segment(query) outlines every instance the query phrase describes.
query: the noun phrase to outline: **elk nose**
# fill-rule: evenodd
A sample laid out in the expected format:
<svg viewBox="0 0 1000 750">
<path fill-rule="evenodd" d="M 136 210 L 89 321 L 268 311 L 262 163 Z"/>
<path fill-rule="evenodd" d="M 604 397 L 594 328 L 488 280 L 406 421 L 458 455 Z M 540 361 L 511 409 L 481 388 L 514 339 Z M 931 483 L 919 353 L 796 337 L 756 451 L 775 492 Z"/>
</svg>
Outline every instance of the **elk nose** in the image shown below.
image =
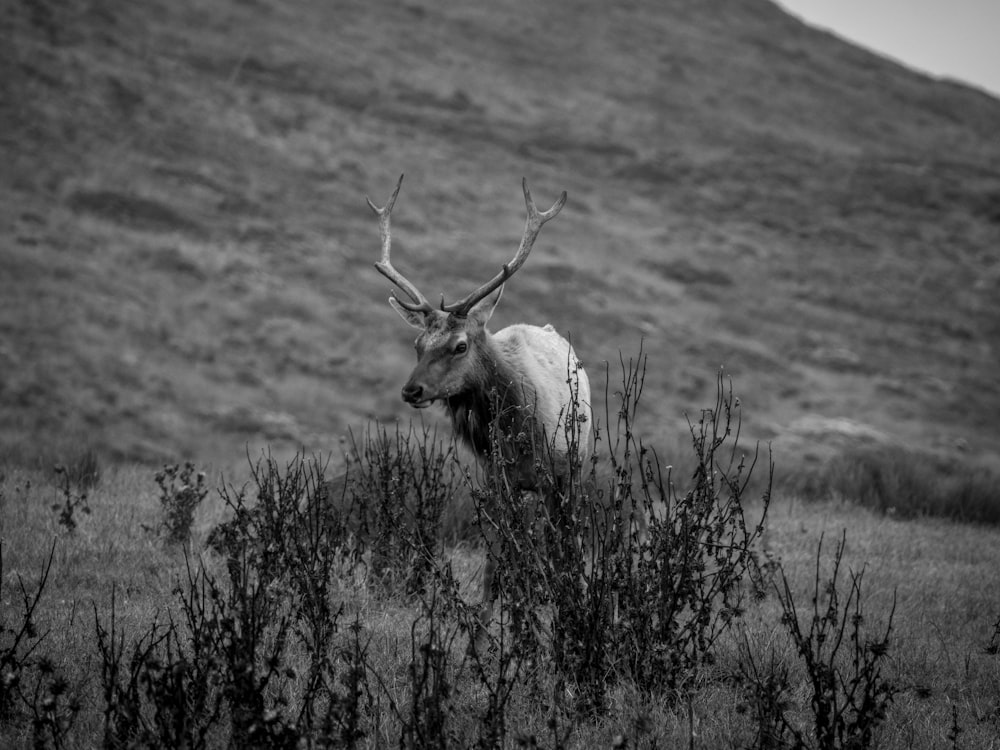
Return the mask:
<svg viewBox="0 0 1000 750">
<path fill-rule="evenodd" d="M 416 403 L 422 400 L 423 387 L 419 384 L 413 383 L 407 383 L 402 389 L 402 397 L 405 402 L 410 403 Z"/>
</svg>

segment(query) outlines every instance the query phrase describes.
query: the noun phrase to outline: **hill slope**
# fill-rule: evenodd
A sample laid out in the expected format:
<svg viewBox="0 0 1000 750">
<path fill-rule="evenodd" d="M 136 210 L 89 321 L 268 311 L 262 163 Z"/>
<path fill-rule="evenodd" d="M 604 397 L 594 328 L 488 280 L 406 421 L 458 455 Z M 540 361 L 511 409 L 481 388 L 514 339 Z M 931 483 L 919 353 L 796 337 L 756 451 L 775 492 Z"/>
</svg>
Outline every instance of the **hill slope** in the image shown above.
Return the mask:
<svg viewBox="0 0 1000 750">
<path fill-rule="evenodd" d="M 532 4 L 510 0 L 479 7 L 462 3 L 238 2 L 56 3 L 20 3 L 1 21 L 0 176 L 0 443 L 30 451 L 67 450 L 84 441 L 113 456 L 152 461 L 186 456 L 227 464 L 261 442 L 328 452 L 347 428 L 369 419 L 410 418 L 397 393 L 411 365 L 410 331 L 386 305 L 387 283 L 370 267 L 378 251 L 377 229 L 363 196 L 384 201 L 401 171 L 408 174 L 393 217 L 396 262 L 429 296 L 465 294 L 512 255 L 524 219 L 519 184 L 525 174 L 540 205 L 569 190 L 568 208 L 544 230 L 530 261 L 508 288 L 494 324 L 549 321 L 571 336 L 601 392 L 603 362 L 636 352 L 642 338 L 650 356 L 645 427 L 653 435 L 678 432 L 685 413 L 707 404 L 716 370 L 724 364 L 742 395 L 751 438 L 774 439 L 781 455 L 820 456 L 833 435 L 854 430 L 935 450 L 996 451 L 1000 441 L 1000 259 L 1000 102 L 975 90 L 923 77 L 799 23 L 766 0 Z"/>
</svg>

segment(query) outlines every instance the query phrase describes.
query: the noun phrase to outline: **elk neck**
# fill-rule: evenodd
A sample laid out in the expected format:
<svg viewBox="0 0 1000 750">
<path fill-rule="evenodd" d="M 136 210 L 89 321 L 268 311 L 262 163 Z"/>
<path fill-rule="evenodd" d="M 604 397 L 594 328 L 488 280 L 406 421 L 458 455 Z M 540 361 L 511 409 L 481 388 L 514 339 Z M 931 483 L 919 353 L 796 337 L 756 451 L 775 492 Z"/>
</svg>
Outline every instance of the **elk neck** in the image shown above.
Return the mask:
<svg viewBox="0 0 1000 750">
<path fill-rule="evenodd" d="M 516 433 L 524 428 L 521 421 L 525 419 L 525 401 L 523 389 L 519 383 L 520 377 L 501 357 L 487 332 L 476 363 L 465 390 L 446 399 L 445 407 L 451 419 L 454 432 L 481 458 L 489 456 L 491 449 L 491 428 L 495 423 L 504 434 Z"/>
</svg>

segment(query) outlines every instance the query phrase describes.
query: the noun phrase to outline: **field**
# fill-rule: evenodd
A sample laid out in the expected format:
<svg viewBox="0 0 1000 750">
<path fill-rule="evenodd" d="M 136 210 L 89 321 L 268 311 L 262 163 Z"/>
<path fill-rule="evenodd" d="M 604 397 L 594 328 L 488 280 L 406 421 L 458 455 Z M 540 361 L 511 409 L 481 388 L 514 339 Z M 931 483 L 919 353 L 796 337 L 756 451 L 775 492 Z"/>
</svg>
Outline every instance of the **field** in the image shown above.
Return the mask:
<svg viewBox="0 0 1000 750">
<path fill-rule="evenodd" d="M 479 661 L 466 653 L 468 604 L 476 601 L 485 551 L 470 520 L 469 498 L 444 509 L 443 544 L 435 541 L 432 583 L 414 592 L 403 586 L 424 559 L 411 548 L 380 574 L 373 561 L 376 523 L 360 566 L 341 556 L 322 579 L 326 617 L 339 626 L 328 634 L 329 687 L 338 698 L 335 731 L 302 728 L 313 621 L 292 571 L 267 579 L 268 565 L 240 558 L 251 592 L 228 580 L 212 531 L 231 517 L 239 485 L 209 496 L 195 508 L 191 533 L 168 545 L 162 497 L 175 498 L 196 482 L 160 483 L 136 467 L 117 466 L 104 472 L 68 525 L 61 511 L 82 489 L 17 470 L 0 483 L 3 517 L 3 623 L 9 638 L 19 630 L 51 549 L 55 549 L 42 598 L 31 612 L 32 629 L 3 666 L 19 692 L 0 736 L 4 746 L 26 746 L 33 741 L 56 747 L 113 746 L 128 736 L 123 706 L 142 705 L 144 746 L 175 746 L 185 732 L 212 747 L 233 743 L 244 746 L 311 746 L 378 747 L 472 746 L 537 747 L 876 747 L 880 748 L 995 747 L 1000 743 L 1000 614 L 994 591 L 1000 583 L 1000 551 L 994 526 L 979 527 L 931 517 L 906 520 L 841 501 L 803 502 L 791 495 L 773 497 L 754 549 L 767 572 L 764 600 L 744 600 L 745 611 L 712 643 L 710 660 L 687 671 L 674 687 L 649 690 L 623 661 L 600 677 L 600 708 L 583 701 L 587 685 L 552 668 L 552 632 L 524 652 L 519 651 L 516 621 L 502 617 L 492 630 L 497 651 Z M 811 679 L 823 673 L 802 661 L 787 626 L 782 595 L 793 605 L 802 628 L 828 632 L 826 646 L 814 641 L 818 657 L 843 627 L 843 646 L 829 663 L 842 671 L 827 701 L 845 722 L 869 720 L 871 732 L 822 741 L 811 706 Z M 234 672 L 211 672 L 228 652 L 221 646 L 208 657 L 215 627 L 243 645 L 236 653 L 254 651 L 260 710 L 256 718 L 289 734 L 237 735 L 232 712 L 258 702 Z M 220 679 L 208 696 L 227 696 L 212 721 L 195 713 L 199 667 Z M 764 498 L 747 494 L 739 505 L 751 527 L 761 518 Z M 805 744 L 787 745 L 793 734 L 765 734 L 766 720 L 779 715 Z M 249 509 L 282 484 L 258 482 L 246 494 Z M 254 630 L 245 617 L 271 599 L 280 602 Z M 262 525 L 242 537 L 246 545 L 273 549 Z M 307 522 L 297 513 L 281 513 L 279 537 Z M 274 463 L 271 476 L 293 485 L 291 468 Z M 168 623 L 179 623 L 177 643 L 163 645 Z M 844 542 L 839 576 L 833 577 L 837 544 Z M 297 613 L 285 638 L 278 635 L 289 612 Z M 543 622 L 560 606 L 557 598 L 542 608 Z M 867 681 L 854 658 L 877 668 Z M 504 678 L 509 691 L 495 712 L 495 691 L 503 692 Z M 857 709 L 844 708 L 852 685 Z M 517 566 L 532 566 L 530 557 L 517 557 Z M 244 591 L 233 600 L 216 592 Z M 849 640 L 857 625 L 859 651 Z"/>
<path fill-rule="evenodd" d="M 18 0 L 0 22 L 0 497 L 2 628 L 21 627 L 21 579 L 32 593 L 55 541 L 53 563 L 35 618 L 46 639 L 25 659 L 32 679 L 58 673 L 69 681 L 50 717 L 69 716 L 68 696 L 83 697 L 66 745 L 91 746 L 104 738 L 97 623 L 115 621 L 129 643 L 182 609 L 176 590 L 189 582 L 182 546 L 164 540 L 156 471 L 189 461 L 207 476 L 190 539 L 191 559 L 222 581 L 228 570 L 207 539 L 232 514 L 218 491 L 250 481 L 249 463 L 270 454 L 281 468 L 296 455 L 330 457 L 329 473 L 340 471 L 349 442 L 381 426 L 406 430 L 413 415 L 398 394 L 412 363 L 411 332 L 385 303 L 389 285 L 374 269 L 379 233 L 364 196 L 381 203 L 406 173 L 394 216 L 394 262 L 431 298 L 464 296 L 512 256 L 523 221 L 522 176 L 541 206 L 568 190 L 568 206 L 543 231 L 529 261 L 507 287 L 493 325 L 549 322 L 571 339 L 599 393 L 615 398 L 618 361 L 643 347 L 649 358 L 638 429 L 674 469 L 681 493 L 693 472 L 687 420 L 712 403 L 720 368 L 734 384 L 743 410 L 741 445 L 773 451 L 775 493 L 756 552 L 787 575 L 803 618 L 809 612 L 819 538 L 826 571 L 841 533 L 846 535 L 842 577 L 861 570 L 873 634 L 896 605 L 885 673 L 897 690 L 876 747 L 995 747 L 1000 745 L 999 631 L 1000 359 L 1000 100 L 955 82 L 929 79 L 800 23 L 769 2 L 528 3 L 512 0 L 489 4 L 222 0 L 212 3 Z M 785 630 L 774 590 L 718 643 L 718 663 L 682 689 L 644 693 L 625 680 L 609 681 L 608 704 L 579 726 L 560 713 L 569 747 L 609 746 L 623 733 L 631 746 L 760 747 L 739 644 L 790 666 L 789 717 L 804 727 L 811 716 L 808 682 Z M 413 625 L 425 605 L 342 569 L 331 594 L 370 634 L 382 722 L 363 742 L 398 745 L 399 723 L 383 701 L 406 698 Z M 444 549 L 467 601 L 474 599 L 483 556 L 466 491 L 447 512 Z M 507 745 L 532 732 L 546 748 L 560 744 L 530 692 L 516 692 L 506 716 Z M 484 696 L 468 666 L 455 672 L 464 711 L 482 712 Z M 32 710 L 20 703 L 0 742 L 30 743 Z M 445 419 L 427 409 L 414 426 L 447 435 Z M 761 513 L 760 466 L 745 511 Z M 462 635 L 449 648 L 449 670 L 462 662 Z M 59 723 L 41 722 L 50 744 L 60 744 Z M 549 684 L 547 704 L 566 698 Z"/>
</svg>

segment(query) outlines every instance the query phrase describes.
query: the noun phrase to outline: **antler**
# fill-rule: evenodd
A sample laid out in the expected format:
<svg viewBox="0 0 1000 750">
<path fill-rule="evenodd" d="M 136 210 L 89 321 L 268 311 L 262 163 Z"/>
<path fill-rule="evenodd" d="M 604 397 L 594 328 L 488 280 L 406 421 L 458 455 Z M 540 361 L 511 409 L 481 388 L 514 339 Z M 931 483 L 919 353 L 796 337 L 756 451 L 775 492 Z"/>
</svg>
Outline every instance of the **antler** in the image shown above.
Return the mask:
<svg viewBox="0 0 1000 750">
<path fill-rule="evenodd" d="M 550 209 L 544 212 L 538 212 L 524 177 L 522 183 L 527 211 L 526 224 L 518 250 L 513 259 L 508 263 L 503 265 L 499 273 L 486 283 L 461 300 L 451 305 L 442 304 L 440 309 L 464 318 L 473 306 L 493 292 L 508 280 L 523 264 L 527 258 L 542 226 L 557 215 L 563 207 L 567 199 L 565 190 Z"/>
<path fill-rule="evenodd" d="M 412 312 L 429 312 L 434 309 L 414 285 L 392 266 L 390 258 L 391 237 L 390 230 L 390 217 L 392 209 L 402 183 L 403 175 L 401 175 L 394 191 L 384 207 L 378 207 L 366 195 L 366 200 L 369 206 L 379 219 L 382 250 L 381 259 L 374 264 L 377 270 L 407 294 L 413 300 L 412 304 L 404 301 L 393 295 L 399 305 Z"/>
</svg>

